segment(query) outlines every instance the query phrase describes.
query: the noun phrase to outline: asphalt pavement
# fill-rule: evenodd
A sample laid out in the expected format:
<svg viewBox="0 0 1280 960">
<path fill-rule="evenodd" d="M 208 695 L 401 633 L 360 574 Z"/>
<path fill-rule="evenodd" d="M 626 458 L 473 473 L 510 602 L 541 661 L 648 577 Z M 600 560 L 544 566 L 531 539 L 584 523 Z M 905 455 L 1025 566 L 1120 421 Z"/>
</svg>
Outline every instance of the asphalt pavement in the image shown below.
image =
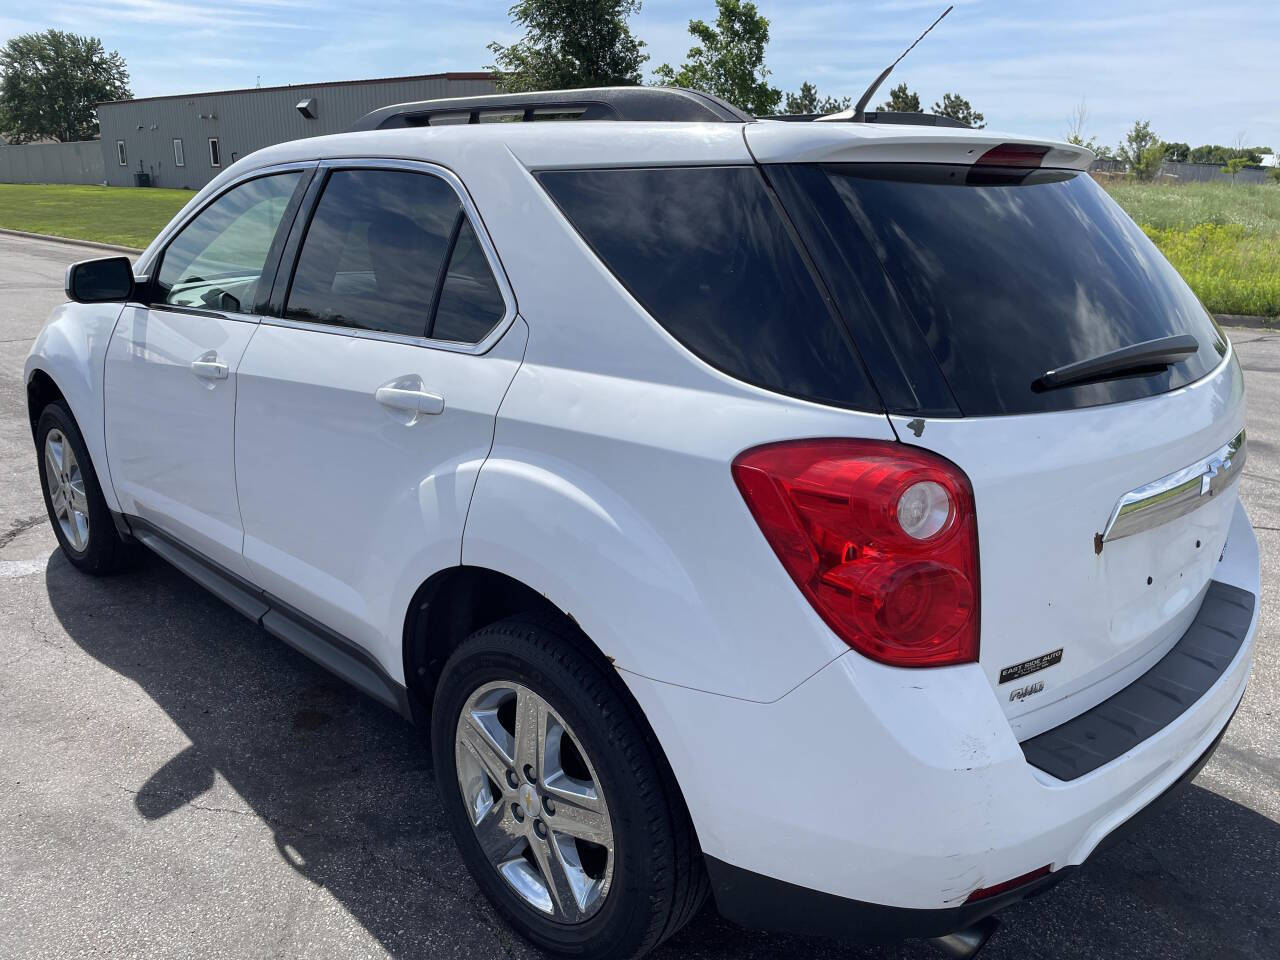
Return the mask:
<svg viewBox="0 0 1280 960">
<path fill-rule="evenodd" d="M 64 265 L 102 251 L 0 235 L 0 958 L 140 957 L 403 958 L 525 958 L 539 955 L 496 918 L 461 864 L 446 829 L 428 748 L 418 731 L 276 641 L 156 558 L 112 579 L 79 575 L 58 552 L 41 500 L 22 380 L 23 359 L 49 310 L 61 300 Z M 1217 754 L 1179 801 L 1159 818 L 1040 898 L 1007 910 L 986 958 L 1170 958 L 1275 960 L 1280 950 L 1280 448 L 1280 332 L 1230 330 L 1247 373 L 1249 460 L 1241 488 L 1262 545 L 1263 598 L 1257 661 L 1249 691 Z M 744 931 L 721 920 L 711 906 L 655 956 L 662 958 L 938 958 L 941 952 L 924 942 L 880 949 Z M 839 798 L 826 798 L 816 816 L 840 816 Z"/>
</svg>

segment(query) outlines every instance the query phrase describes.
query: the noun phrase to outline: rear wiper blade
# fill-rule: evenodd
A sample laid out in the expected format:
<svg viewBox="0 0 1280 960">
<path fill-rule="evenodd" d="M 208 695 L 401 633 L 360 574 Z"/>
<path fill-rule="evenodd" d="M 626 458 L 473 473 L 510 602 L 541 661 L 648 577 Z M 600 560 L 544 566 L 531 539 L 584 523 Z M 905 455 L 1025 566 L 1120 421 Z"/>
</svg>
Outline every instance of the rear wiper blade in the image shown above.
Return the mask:
<svg viewBox="0 0 1280 960">
<path fill-rule="evenodd" d="M 1165 368 L 1199 351 L 1199 345 L 1194 336 L 1184 334 L 1155 339 L 1125 347 L 1091 358 L 1071 363 L 1045 372 L 1033 385 L 1033 389 L 1047 390 L 1085 382 L 1112 379 L 1145 371 Z"/>
</svg>

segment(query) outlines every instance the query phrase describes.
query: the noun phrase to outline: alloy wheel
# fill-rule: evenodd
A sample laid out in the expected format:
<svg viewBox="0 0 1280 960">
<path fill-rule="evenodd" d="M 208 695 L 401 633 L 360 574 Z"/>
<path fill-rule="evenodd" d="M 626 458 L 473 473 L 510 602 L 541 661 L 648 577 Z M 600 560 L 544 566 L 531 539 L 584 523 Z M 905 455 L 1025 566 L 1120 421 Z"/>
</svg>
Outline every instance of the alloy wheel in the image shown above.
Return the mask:
<svg viewBox="0 0 1280 960">
<path fill-rule="evenodd" d="M 83 473 L 73 450 L 65 435 L 55 427 L 47 433 L 44 446 L 46 487 L 56 520 L 66 540 L 75 551 L 83 553 L 89 541 L 89 509 Z"/>
<path fill-rule="evenodd" d="M 484 684 L 469 697 L 457 722 L 455 741 L 457 778 L 469 819 L 485 856 L 523 902 L 552 920 L 570 924 L 583 922 L 598 912 L 608 894 L 614 870 L 614 836 L 607 803 L 589 758 L 565 721 L 541 696 L 519 683 L 502 681 Z"/>
</svg>

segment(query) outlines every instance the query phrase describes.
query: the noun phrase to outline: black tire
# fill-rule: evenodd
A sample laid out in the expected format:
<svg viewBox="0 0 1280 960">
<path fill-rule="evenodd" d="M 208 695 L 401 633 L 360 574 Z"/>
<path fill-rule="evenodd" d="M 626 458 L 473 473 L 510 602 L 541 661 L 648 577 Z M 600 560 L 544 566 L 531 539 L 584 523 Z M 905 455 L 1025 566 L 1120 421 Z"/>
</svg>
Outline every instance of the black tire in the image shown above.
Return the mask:
<svg viewBox="0 0 1280 960">
<path fill-rule="evenodd" d="M 82 435 L 71 412 L 62 401 L 53 401 L 44 407 L 37 422 L 36 437 L 38 467 L 43 497 L 50 521 L 63 553 L 76 568 L 90 575 L 106 575 L 115 572 L 126 565 L 131 552 L 117 531 Z M 87 540 L 80 549 L 71 543 L 62 528 L 50 496 L 45 450 L 47 435 L 55 429 L 61 432 L 70 446 L 80 469 L 87 505 L 88 527 Z"/>
<path fill-rule="evenodd" d="M 622 682 L 583 646 L 589 643 L 572 624 L 558 617 L 520 616 L 478 630 L 450 656 L 440 675 L 432 715 L 432 751 L 441 799 L 460 852 L 477 883 L 502 916 L 535 945 L 554 954 L 588 960 L 624 960 L 645 955 L 685 925 L 705 901 L 709 888 L 696 837 L 674 779 L 636 708 L 618 688 Z M 581 923 L 568 924 L 545 917 L 517 896 L 485 855 L 477 838 L 458 783 L 455 737 L 458 720 L 470 696 L 491 681 L 511 681 L 531 689 L 562 717 L 580 742 L 607 798 L 615 845 L 613 882 L 598 912 Z"/>
</svg>

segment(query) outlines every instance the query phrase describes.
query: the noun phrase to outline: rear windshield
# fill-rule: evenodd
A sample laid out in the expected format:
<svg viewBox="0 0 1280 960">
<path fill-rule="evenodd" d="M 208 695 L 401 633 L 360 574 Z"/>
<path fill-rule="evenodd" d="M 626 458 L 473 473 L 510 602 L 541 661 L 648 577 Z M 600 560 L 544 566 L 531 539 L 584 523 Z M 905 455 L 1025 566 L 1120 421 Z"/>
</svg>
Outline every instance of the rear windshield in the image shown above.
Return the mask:
<svg viewBox="0 0 1280 960">
<path fill-rule="evenodd" d="M 972 417 L 1066 409 L 1136 399 L 1178 388 L 1209 373 L 1225 353 L 1225 342 L 1200 302 L 1151 242 L 1087 174 L 1064 171 L 1013 171 L 933 164 L 844 164 L 793 169 L 792 181 L 806 196 L 795 216 L 822 219 L 819 229 L 832 248 L 844 248 L 844 260 L 818 259 L 825 272 L 846 271 L 873 286 L 884 279 L 867 275 L 878 259 L 894 290 L 897 316 L 865 310 L 866 301 L 839 304 L 857 340 L 864 341 L 864 324 L 913 324 L 953 394 L 958 412 Z M 1048 390 L 1037 382 L 1046 371 L 1145 341 L 1182 334 L 1195 336 L 1200 350 L 1165 370 Z M 854 248 L 869 245 L 874 261 Z M 841 302 L 840 282 L 830 286 Z M 885 341 L 902 336 L 879 331 Z"/>
<path fill-rule="evenodd" d="M 777 392 L 855 409 L 883 409 L 848 335 L 833 312 L 757 166 L 542 171 L 538 179 L 595 253 L 653 318 L 696 355 L 734 377 Z"/>
</svg>

